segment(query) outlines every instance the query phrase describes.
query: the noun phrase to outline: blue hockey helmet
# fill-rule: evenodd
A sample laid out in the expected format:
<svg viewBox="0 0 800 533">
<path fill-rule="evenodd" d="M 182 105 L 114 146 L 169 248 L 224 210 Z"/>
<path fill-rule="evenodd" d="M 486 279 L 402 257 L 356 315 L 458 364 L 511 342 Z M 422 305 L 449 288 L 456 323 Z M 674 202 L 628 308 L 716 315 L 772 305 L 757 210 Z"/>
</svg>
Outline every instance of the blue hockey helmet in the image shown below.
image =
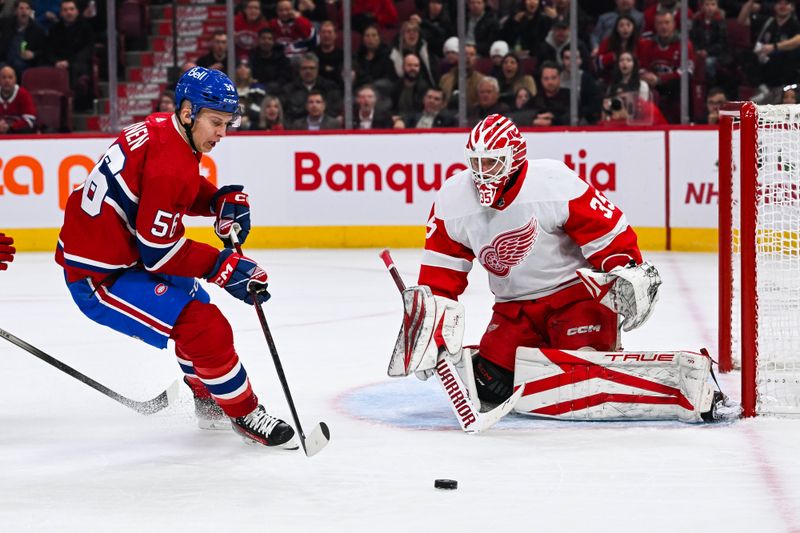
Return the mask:
<svg viewBox="0 0 800 533">
<path fill-rule="evenodd" d="M 227 75 L 217 70 L 196 66 L 185 72 L 179 79 L 175 90 L 176 108 L 180 109 L 182 102 L 187 99 L 191 104 L 191 117 L 193 121 L 201 108 L 206 108 L 233 114 L 232 122 L 236 125 L 240 116 L 240 111 L 238 93 L 234 84 Z"/>
</svg>

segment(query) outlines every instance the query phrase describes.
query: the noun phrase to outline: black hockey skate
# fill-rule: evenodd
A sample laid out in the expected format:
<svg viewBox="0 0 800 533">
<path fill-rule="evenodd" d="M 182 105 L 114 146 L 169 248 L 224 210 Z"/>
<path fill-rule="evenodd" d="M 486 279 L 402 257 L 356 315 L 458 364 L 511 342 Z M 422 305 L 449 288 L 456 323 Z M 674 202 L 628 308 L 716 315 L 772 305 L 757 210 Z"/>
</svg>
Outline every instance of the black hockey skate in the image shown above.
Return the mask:
<svg viewBox="0 0 800 533">
<path fill-rule="evenodd" d="M 283 421 L 268 414 L 262 405 L 258 405 L 254 411 L 245 416 L 231 419 L 233 430 L 242 436 L 245 442 L 254 442 L 267 446 L 293 450 L 298 449 L 299 445 L 294 437 L 295 433 L 292 427 Z"/>
<path fill-rule="evenodd" d="M 210 397 L 201 397 L 197 395 L 195 390 L 184 376 L 184 382 L 192 389 L 196 415 L 199 428 L 207 430 L 226 430 L 231 428 L 230 418 L 226 415 L 218 404 Z"/>
</svg>

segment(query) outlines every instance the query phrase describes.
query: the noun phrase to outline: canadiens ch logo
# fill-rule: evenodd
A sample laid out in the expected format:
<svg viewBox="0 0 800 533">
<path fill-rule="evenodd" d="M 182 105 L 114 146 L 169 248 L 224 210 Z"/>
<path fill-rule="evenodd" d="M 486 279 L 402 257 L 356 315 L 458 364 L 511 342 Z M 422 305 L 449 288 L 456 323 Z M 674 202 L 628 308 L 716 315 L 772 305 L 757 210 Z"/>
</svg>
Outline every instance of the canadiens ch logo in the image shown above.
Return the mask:
<svg viewBox="0 0 800 533">
<path fill-rule="evenodd" d="M 530 252 L 538 235 L 538 221 L 533 217 L 528 223 L 521 227 L 504 232 L 496 236 L 489 245 L 483 247 L 478 254 L 478 259 L 487 271 L 499 277 L 504 277 L 508 276 L 512 268 L 520 264 Z"/>
<path fill-rule="evenodd" d="M 160 283 L 154 288 L 154 290 L 155 294 L 159 296 L 163 295 L 167 290 L 168 288 L 166 284 Z"/>
</svg>

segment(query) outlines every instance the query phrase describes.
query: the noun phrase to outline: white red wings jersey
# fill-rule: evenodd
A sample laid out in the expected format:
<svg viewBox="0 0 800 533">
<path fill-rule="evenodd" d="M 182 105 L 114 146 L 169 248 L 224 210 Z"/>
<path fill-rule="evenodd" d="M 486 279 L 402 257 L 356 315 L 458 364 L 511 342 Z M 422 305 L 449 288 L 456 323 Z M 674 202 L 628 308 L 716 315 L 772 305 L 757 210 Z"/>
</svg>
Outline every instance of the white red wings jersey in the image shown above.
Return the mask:
<svg viewBox="0 0 800 533">
<path fill-rule="evenodd" d="M 493 207 L 481 207 L 469 170 L 462 171 L 446 181 L 436 198 L 428 224 L 419 284 L 430 286 L 434 294 L 455 299 L 464 291 L 474 258 L 488 271 L 490 287 L 498 302 L 535 299 L 550 295 L 579 282 L 576 273 L 577 268 L 590 267 L 606 270 L 634 261 L 639 264 L 642 259 L 635 234 L 621 210 L 560 161 L 542 159 L 527 161 L 514 184 Z"/>
<path fill-rule="evenodd" d="M 59 237 L 56 261 L 64 267 L 69 281 L 90 277 L 98 281 L 119 270 L 139 265 L 153 272 L 191 277 L 203 277 L 211 270 L 218 256 L 218 250 L 211 246 L 185 239 L 183 220 L 184 215 L 211 216 L 210 201 L 217 188 L 199 174 L 199 157 L 179 133 L 177 120 L 169 113 L 157 113 L 125 129 L 102 157 L 82 185 L 72 192 L 67 202 L 64 221 Z"/>
</svg>

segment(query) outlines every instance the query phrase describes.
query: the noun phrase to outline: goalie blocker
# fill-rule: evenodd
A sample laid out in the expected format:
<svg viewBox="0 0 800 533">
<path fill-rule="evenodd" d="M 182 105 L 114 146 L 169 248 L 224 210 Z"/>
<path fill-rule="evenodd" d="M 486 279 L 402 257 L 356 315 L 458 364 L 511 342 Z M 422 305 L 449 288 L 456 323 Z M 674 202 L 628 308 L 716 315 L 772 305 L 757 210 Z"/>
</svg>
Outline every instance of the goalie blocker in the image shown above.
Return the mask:
<svg viewBox="0 0 800 533">
<path fill-rule="evenodd" d="M 576 421 L 615 420 L 677 420 L 690 423 L 735 418 L 740 415 L 741 409 L 715 388 L 711 381 L 711 360 L 708 354 L 683 351 L 612 352 L 576 351 L 519 347 L 517 351 L 514 379 L 515 392 L 523 391 L 513 410 L 521 414 Z"/>
</svg>

